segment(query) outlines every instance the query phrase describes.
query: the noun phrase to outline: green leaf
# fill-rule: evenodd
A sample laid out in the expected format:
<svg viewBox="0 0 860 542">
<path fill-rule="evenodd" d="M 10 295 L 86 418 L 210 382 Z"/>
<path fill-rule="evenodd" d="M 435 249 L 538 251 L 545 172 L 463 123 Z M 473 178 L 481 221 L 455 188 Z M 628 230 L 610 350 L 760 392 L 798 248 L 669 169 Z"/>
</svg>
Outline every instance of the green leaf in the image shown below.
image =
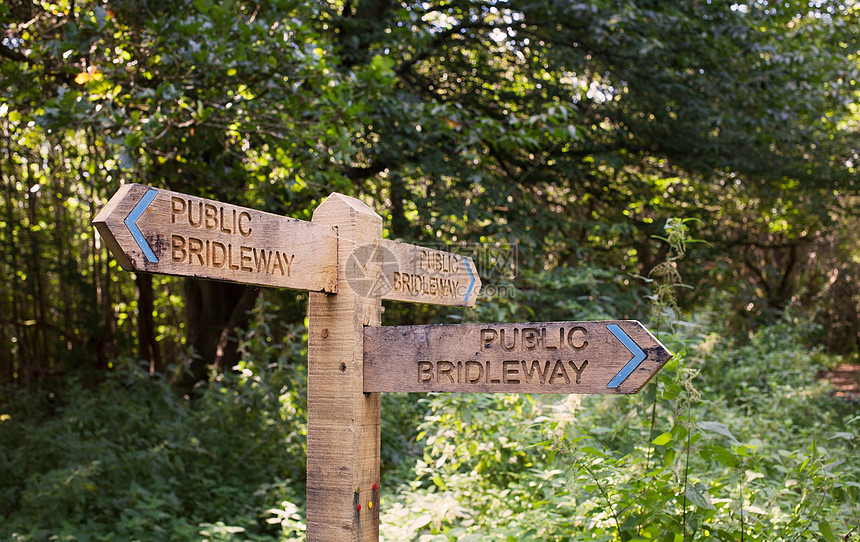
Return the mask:
<svg viewBox="0 0 860 542">
<path fill-rule="evenodd" d="M 371 64 L 372 69 L 384 75 L 393 75 L 394 60 L 388 56 L 378 55 L 374 55 Z"/>
<path fill-rule="evenodd" d="M 725 424 L 717 422 L 704 421 L 706 422 L 698 422 L 697 427 L 705 431 L 714 432 L 727 437 L 734 444 L 740 444 L 740 442 L 734 437 Z"/>
<path fill-rule="evenodd" d="M 721 446 L 710 445 L 704 447 L 700 454 L 704 459 L 712 459 L 726 466 L 734 468 L 738 466 L 739 462 L 737 457 L 729 450 Z"/>
<path fill-rule="evenodd" d="M 829 473 L 836 467 L 845 463 L 847 461 L 843 459 L 840 459 L 828 464 L 821 469 L 821 471 L 825 473 Z"/>
<path fill-rule="evenodd" d="M 829 542 L 836 542 L 836 538 L 829 523 L 825 520 L 821 520 L 819 523 L 819 529 L 822 535 Z"/>
<path fill-rule="evenodd" d="M 419 516 L 412 521 L 409 526 L 409 531 L 416 531 L 429 524 L 432 520 L 431 516 L 427 514 L 424 514 Z"/>
<path fill-rule="evenodd" d="M 690 484 L 685 491 L 685 494 L 688 500 L 700 508 L 715 510 L 715 508 L 712 502 L 706 487 L 702 483 Z"/>
<path fill-rule="evenodd" d="M 667 432 L 662 434 L 655 438 L 652 442 L 654 445 L 661 446 L 665 445 L 671 441 L 672 437 L 671 432 Z"/>
<path fill-rule="evenodd" d="M 641 522 L 641 515 L 637 513 L 632 513 L 625 519 L 620 529 L 622 532 L 631 531 L 635 529 Z"/>
<path fill-rule="evenodd" d="M 663 391 L 662 398 L 666 400 L 671 400 L 677 397 L 681 393 L 682 389 L 678 384 L 673 383 L 666 386 L 666 387 Z"/>
</svg>

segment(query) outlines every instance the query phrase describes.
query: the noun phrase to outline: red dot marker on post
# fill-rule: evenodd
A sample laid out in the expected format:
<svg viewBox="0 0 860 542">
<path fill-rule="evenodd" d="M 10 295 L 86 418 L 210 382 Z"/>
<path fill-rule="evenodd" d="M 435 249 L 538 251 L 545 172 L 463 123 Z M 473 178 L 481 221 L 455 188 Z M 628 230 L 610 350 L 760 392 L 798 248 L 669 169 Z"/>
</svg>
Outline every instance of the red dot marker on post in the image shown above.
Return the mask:
<svg viewBox="0 0 860 542">
<path fill-rule="evenodd" d="M 356 508 L 358 512 L 359 511 L 361 510 L 361 506 L 359 503 Z"/>
</svg>

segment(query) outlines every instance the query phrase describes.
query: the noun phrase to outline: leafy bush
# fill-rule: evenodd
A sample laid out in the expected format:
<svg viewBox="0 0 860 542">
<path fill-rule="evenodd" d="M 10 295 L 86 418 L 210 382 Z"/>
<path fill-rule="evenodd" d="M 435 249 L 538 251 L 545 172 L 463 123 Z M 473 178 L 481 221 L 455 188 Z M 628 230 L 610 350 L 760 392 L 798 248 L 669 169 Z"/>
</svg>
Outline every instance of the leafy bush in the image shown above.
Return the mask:
<svg viewBox="0 0 860 542">
<path fill-rule="evenodd" d="M 296 405 L 296 390 L 287 385 L 292 371 L 224 376 L 208 387 L 195 402 L 180 399 L 171 387 L 128 364 L 109 375 L 105 382 L 91 389 L 72 377 L 64 391 L 30 406 L 33 394 L 16 391 L 2 406 L 6 417 L 0 425 L 0 506 L 7 518 L 0 526 L 0 538 L 18 540 L 187 540 L 208 536 L 217 541 L 226 539 L 215 534 L 219 524 L 228 532 L 241 532 L 243 539 L 270 538 L 280 531 L 279 525 L 265 522 L 304 498 L 304 413 Z"/>
<path fill-rule="evenodd" d="M 678 354 L 639 395 L 626 397 L 453 394 L 386 394 L 383 412 L 383 536 L 388 540 L 668 540 L 693 539 L 744 540 L 835 540 L 854 526 L 860 487 L 856 444 L 860 419 L 848 404 L 830 397 L 814 375 L 837 361 L 803 345 L 808 325 L 788 318 L 745 341 L 733 340 L 706 317 L 658 334 Z M 245 361 L 200 390 L 194 401 L 179 397 L 169 385 L 126 362 L 95 388 L 76 378 L 54 395 L 8 390 L 3 397 L 0 427 L 0 507 L 4 512 L 0 538 L 14 540 L 302 540 L 303 536 L 305 438 L 303 326 L 287 329 L 277 341 L 266 330 L 265 306 L 260 308 L 257 323 L 241 343 Z"/>
<path fill-rule="evenodd" d="M 415 480 L 404 487 L 383 515 L 387 540 L 702 540 L 712 538 L 720 540 L 834 540 L 854 527 L 860 487 L 856 443 L 859 421 L 848 404 L 830 398 L 824 385 L 816 382 L 815 373 L 831 360 L 803 346 L 801 323 L 787 322 L 760 331 L 746 344 L 693 333 L 704 325 L 686 326 L 688 335 L 661 334 L 679 353 L 640 395 L 624 397 L 435 395 L 425 400 L 429 410 L 420 433 L 426 450 L 415 470 Z"/>
<path fill-rule="evenodd" d="M 677 356 L 636 396 L 541 396 L 489 394 L 386 394 L 383 399 L 383 535 L 388 540 L 496 540 L 500 541 L 585 540 L 835 540 L 855 527 L 860 493 L 857 438 L 860 419 L 849 404 L 830 397 L 815 373 L 839 361 L 805 345 L 811 325 L 790 315 L 743 341 L 715 323 L 725 320 L 704 310 L 687 322 L 678 321 L 675 307 L 656 299 L 653 328 Z M 151 376 L 130 362 L 120 362 L 104 382 L 94 386 L 87 379 L 70 376 L 64 389 L 50 393 L 6 389 L 0 408 L 0 538 L 14 540 L 304 540 L 306 331 L 303 325 L 273 325 L 272 307 L 264 296 L 254 312 L 254 322 L 240 344 L 243 361 L 196 391 L 194 400 L 182 397 L 161 378 Z M 606 309 L 586 293 L 600 282 L 587 270 L 567 276 L 534 314 L 540 319 L 562 318 L 560 305 L 548 301 L 586 289 L 570 306 L 593 317 L 606 316 L 642 294 L 633 286 L 626 297 L 614 274 L 601 275 L 613 285 L 618 303 Z M 523 310 L 516 300 L 499 300 L 471 313 L 468 318 L 486 319 L 497 312 Z"/>
</svg>

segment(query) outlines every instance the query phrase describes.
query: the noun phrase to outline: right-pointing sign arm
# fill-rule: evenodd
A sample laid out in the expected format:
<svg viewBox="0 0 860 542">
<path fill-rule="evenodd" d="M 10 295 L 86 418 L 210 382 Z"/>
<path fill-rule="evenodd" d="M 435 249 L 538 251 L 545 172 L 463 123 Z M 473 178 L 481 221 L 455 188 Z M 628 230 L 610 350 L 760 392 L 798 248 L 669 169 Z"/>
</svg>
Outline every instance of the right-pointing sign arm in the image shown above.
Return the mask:
<svg viewBox="0 0 860 542">
<path fill-rule="evenodd" d="M 379 327 L 365 329 L 364 392 L 480 392 L 529 393 L 626 394 L 638 392 L 673 355 L 637 321 L 603 321 L 599 322 L 558 322 L 507 324 L 481 324 Z"/>
</svg>

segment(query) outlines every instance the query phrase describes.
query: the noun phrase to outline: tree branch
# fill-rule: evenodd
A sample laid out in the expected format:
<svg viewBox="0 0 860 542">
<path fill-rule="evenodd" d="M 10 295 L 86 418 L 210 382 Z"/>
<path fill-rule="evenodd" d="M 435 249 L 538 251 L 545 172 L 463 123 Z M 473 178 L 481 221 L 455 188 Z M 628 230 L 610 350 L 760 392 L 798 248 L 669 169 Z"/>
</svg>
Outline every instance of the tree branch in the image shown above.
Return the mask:
<svg viewBox="0 0 860 542">
<path fill-rule="evenodd" d="M 353 167 L 349 166 L 344 168 L 344 176 L 353 181 L 363 181 L 381 172 L 390 167 L 389 164 L 380 160 L 374 160 L 369 166 L 359 167 Z"/>
<path fill-rule="evenodd" d="M 427 47 L 422 49 L 414 54 L 411 58 L 398 65 L 394 70 L 395 74 L 401 75 L 412 68 L 415 64 L 428 57 L 439 47 L 447 41 L 453 36 L 458 35 L 462 30 L 480 28 L 506 28 L 510 25 L 496 25 L 488 23 L 475 21 L 454 26 L 436 35 Z"/>
<path fill-rule="evenodd" d="M 22 53 L 9 48 L 1 43 L 0 44 L 0 56 L 4 57 L 13 61 L 26 63 L 30 65 L 39 65 L 44 69 L 46 74 L 55 76 L 60 81 L 70 86 L 73 82 L 73 78 L 68 74 L 58 70 L 54 70 L 47 64 L 43 62 L 39 62 L 27 56 Z"/>
<path fill-rule="evenodd" d="M 0 56 L 3 56 L 13 61 L 30 63 L 31 62 L 29 58 L 23 54 L 7 47 L 0 42 Z"/>
<path fill-rule="evenodd" d="M 754 263 L 749 255 L 745 255 L 744 260 L 745 265 L 749 268 L 758 279 L 761 285 L 769 295 L 770 291 L 771 293 L 772 288 L 769 282 L 765 276 L 762 270 Z"/>
</svg>

